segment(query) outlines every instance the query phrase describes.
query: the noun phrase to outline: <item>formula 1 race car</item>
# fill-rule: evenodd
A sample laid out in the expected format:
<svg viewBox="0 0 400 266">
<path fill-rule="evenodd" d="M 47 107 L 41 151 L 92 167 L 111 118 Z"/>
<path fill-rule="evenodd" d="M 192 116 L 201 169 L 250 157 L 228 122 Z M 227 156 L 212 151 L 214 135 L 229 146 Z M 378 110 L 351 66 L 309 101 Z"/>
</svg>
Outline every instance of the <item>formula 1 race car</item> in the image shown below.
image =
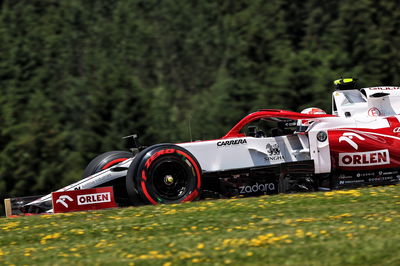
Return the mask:
<svg viewBox="0 0 400 266">
<path fill-rule="evenodd" d="M 57 191 L 67 191 L 109 186 L 113 187 L 115 199 L 119 206 L 149 204 L 186 202 L 202 198 L 217 198 L 338 189 L 366 185 L 381 185 L 397 183 L 400 178 L 400 87 L 375 87 L 356 89 L 354 79 L 340 79 L 335 82 L 335 90 L 332 96 L 332 114 L 327 114 L 319 108 L 309 108 L 301 113 L 281 110 L 263 109 L 248 115 L 241 120 L 224 136 L 220 139 L 171 144 L 158 144 L 145 148 L 136 149 L 132 152 L 122 151 L 111 151 L 100 155 L 93 159 L 85 169 L 83 179 Z M 24 205 L 27 212 L 52 212 L 51 193 Z"/>
</svg>

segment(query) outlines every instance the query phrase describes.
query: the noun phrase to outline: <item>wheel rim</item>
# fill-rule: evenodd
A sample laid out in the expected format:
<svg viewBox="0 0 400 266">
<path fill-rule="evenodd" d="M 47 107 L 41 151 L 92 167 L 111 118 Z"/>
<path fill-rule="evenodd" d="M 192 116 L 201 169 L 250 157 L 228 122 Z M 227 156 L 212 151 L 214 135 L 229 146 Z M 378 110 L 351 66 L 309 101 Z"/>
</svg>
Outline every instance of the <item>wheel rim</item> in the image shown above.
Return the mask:
<svg viewBox="0 0 400 266">
<path fill-rule="evenodd" d="M 189 190 L 190 180 L 193 174 L 192 173 L 185 162 L 172 158 L 167 160 L 163 160 L 155 164 L 150 174 L 152 182 L 152 187 L 159 201 L 160 200 L 177 200 L 183 197 Z"/>
</svg>

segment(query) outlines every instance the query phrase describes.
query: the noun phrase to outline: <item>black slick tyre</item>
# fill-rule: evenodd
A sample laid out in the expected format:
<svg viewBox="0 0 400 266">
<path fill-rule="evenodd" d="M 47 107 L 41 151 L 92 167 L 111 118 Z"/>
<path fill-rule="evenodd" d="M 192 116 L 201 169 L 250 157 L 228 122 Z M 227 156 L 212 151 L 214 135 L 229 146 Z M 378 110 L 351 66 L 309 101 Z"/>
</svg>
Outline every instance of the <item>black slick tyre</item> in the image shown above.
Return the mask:
<svg viewBox="0 0 400 266">
<path fill-rule="evenodd" d="M 129 152 L 125 151 L 110 151 L 99 155 L 92 160 L 87 166 L 84 171 L 82 178 L 85 178 L 89 176 L 111 167 L 115 165 L 132 157 L 133 157 L 133 154 Z"/>
<path fill-rule="evenodd" d="M 180 146 L 169 144 L 159 144 L 147 148 L 138 155 L 130 166 L 126 178 L 127 191 L 130 196 L 132 203 L 137 202 L 139 196 L 143 202 L 152 204 L 165 203 L 176 203 L 192 201 L 198 198 L 201 192 L 201 168 L 195 157 L 188 151 Z"/>
<path fill-rule="evenodd" d="M 132 157 L 134 157 L 132 153 L 125 151 L 110 151 L 99 155 L 92 160 L 87 166 L 84 171 L 82 178 L 85 178 L 107 169 L 111 167 Z M 131 205 L 127 195 L 125 185 L 125 178 L 119 178 L 103 184 L 101 186 L 105 187 L 108 186 L 112 186 L 114 191 L 114 195 L 115 199 L 119 206 L 126 206 Z"/>
</svg>

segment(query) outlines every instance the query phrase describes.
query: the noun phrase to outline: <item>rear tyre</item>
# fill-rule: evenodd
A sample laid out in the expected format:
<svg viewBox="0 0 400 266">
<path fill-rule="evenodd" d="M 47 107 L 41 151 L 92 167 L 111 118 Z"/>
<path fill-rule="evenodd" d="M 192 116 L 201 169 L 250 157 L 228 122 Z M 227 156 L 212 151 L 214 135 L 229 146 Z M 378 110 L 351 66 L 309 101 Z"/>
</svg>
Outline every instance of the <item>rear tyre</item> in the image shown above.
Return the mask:
<svg viewBox="0 0 400 266">
<path fill-rule="evenodd" d="M 110 151 L 99 155 L 92 160 L 87 166 L 84 171 L 82 178 L 85 178 L 89 176 L 111 167 L 115 165 L 132 157 L 133 157 L 133 154 L 129 152 L 125 151 Z"/>
<path fill-rule="evenodd" d="M 182 147 L 170 144 L 162 144 L 150 147 L 140 153 L 131 165 L 128 171 L 126 183 L 127 187 L 128 195 L 132 195 L 131 201 L 137 202 L 137 195 L 141 198 L 143 202 L 152 204 L 165 203 L 176 203 L 196 200 L 200 196 L 201 186 L 201 169 L 199 163 L 191 153 Z"/>
</svg>

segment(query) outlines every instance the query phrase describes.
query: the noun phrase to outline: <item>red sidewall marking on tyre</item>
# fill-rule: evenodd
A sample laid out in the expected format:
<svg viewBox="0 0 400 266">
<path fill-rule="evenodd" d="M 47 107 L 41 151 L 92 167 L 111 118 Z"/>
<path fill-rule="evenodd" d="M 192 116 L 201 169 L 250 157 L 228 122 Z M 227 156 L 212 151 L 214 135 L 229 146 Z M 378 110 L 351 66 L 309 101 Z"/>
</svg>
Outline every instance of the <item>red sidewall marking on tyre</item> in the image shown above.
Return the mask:
<svg viewBox="0 0 400 266">
<path fill-rule="evenodd" d="M 170 154 L 175 152 L 175 149 L 164 149 L 166 150 L 161 150 L 154 154 L 147 160 L 145 164 L 146 168 L 150 168 L 149 167 L 154 160 L 160 156 L 164 154 Z"/>
<path fill-rule="evenodd" d="M 188 159 L 191 163 L 195 169 L 198 181 L 197 188 L 198 189 L 200 189 L 201 183 L 201 177 L 199 168 L 198 168 L 196 163 L 190 156 L 183 152 L 179 150 L 176 151 L 176 152 L 182 155 Z"/>
<path fill-rule="evenodd" d="M 197 197 L 198 193 L 198 189 L 199 190 L 201 186 L 201 182 L 200 171 L 195 161 L 187 154 L 182 151 L 173 149 L 167 149 L 165 150 L 161 150 L 154 154 L 146 161 L 145 165 L 146 169 L 148 169 L 153 161 L 160 156 L 164 154 L 168 154 L 175 153 L 175 152 L 183 156 L 190 161 L 190 162 L 195 169 L 195 170 L 197 177 L 197 186 L 195 190 L 185 198 L 182 202 L 190 201 Z M 143 192 L 146 197 L 154 206 L 158 203 L 152 199 L 147 190 L 145 181 L 148 180 L 144 169 L 142 172 L 142 178 L 141 185 Z"/>
<path fill-rule="evenodd" d="M 147 180 L 147 177 L 145 173 L 145 170 L 142 170 L 142 180 L 145 181 Z"/>
<path fill-rule="evenodd" d="M 186 202 L 191 201 L 196 198 L 198 194 L 198 190 L 197 189 L 195 190 L 189 195 L 187 195 L 189 196 L 182 201 L 182 202 Z"/>
<path fill-rule="evenodd" d="M 142 181 L 141 184 L 143 192 L 148 200 L 149 200 L 151 204 L 156 205 L 157 205 L 157 201 L 156 203 L 150 196 L 148 192 L 144 181 Z"/>
<path fill-rule="evenodd" d="M 196 198 L 199 192 L 197 191 L 200 189 L 201 185 L 201 180 L 200 171 L 195 161 L 187 154 L 179 150 L 176 151 L 176 152 L 181 155 L 188 159 L 194 168 L 197 176 L 197 185 L 196 189 L 183 200 L 183 202 L 191 201 Z"/>
<path fill-rule="evenodd" d="M 120 159 L 116 159 L 109 162 L 104 166 L 100 169 L 104 170 L 107 169 L 112 166 L 123 161 L 127 160 L 129 158 L 118 158 Z"/>
</svg>

